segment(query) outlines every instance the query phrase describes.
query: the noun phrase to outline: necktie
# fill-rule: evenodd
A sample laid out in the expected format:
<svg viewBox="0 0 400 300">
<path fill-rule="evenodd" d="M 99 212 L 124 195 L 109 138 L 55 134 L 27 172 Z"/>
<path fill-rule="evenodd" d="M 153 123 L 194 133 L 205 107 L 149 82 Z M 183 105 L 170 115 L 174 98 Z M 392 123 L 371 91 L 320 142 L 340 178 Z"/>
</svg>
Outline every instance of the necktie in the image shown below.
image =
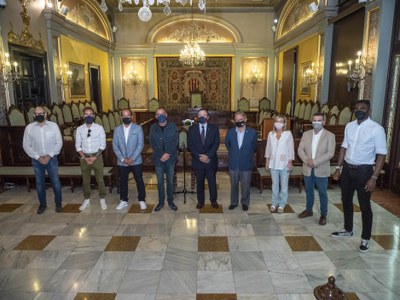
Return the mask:
<svg viewBox="0 0 400 300">
<path fill-rule="evenodd" d="M 205 139 L 205 131 L 204 126 L 203 124 L 201 131 L 201 137 L 202 145 L 204 145 Z"/>
</svg>

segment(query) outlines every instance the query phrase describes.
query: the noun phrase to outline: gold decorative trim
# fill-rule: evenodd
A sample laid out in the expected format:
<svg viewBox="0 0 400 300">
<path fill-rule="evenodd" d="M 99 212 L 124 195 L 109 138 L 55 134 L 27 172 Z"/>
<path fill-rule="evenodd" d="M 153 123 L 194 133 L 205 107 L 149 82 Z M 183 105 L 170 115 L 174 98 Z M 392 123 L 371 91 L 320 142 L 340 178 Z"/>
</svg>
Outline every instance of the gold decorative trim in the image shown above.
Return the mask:
<svg viewBox="0 0 400 300">
<path fill-rule="evenodd" d="M 11 28 L 8 34 L 8 42 L 11 43 L 28 47 L 43 51 L 45 49 L 41 34 L 39 32 L 39 39 L 35 40 L 29 29 L 30 21 L 30 17 L 27 12 L 27 8 L 32 0 L 20 0 L 23 9 L 20 15 L 23 23 L 25 27 L 19 35 L 13 32 L 13 26 L 11 21 L 10 26 Z"/>
</svg>

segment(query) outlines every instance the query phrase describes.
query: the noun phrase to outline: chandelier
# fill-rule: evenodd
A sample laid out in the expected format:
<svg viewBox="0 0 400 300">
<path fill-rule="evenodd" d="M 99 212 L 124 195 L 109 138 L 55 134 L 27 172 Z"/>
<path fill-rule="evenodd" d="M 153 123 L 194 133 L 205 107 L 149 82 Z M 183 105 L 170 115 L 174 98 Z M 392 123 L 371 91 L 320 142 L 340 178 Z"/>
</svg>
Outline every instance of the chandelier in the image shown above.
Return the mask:
<svg viewBox="0 0 400 300">
<path fill-rule="evenodd" d="M 322 77 L 323 76 L 319 75 L 319 69 L 318 65 L 316 68 L 314 62 L 312 62 L 310 67 L 306 69 L 305 74 L 308 86 L 309 85 L 317 85 L 321 81 Z"/>
<path fill-rule="evenodd" d="M 372 62 L 368 61 L 367 57 L 363 55 L 361 51 L 357 51 L 357 58 L 354 62 L 351 60 L 348 61 L 348 68 L 347 77 L 348 79 L 347 86 L 349 92 L 353 88 L 359 87 L 363 84 L 366 77 L 372 75 Z"/>
<path fill-rule="evenodd" d="M 261 73 L 260 72 L 256 64 L 252 67 L 251 73 L 247 74 L 246 79 L 249 84 L 253 87 L 258 84 L 260 84 L 263 80 L 263 74 Z"/>
<path fill-rule="evenodd" d="M 12 65 L 10 61 L 10 57 L 9 53 L 4 53 L 4 59 L 0 60 L 0 71 L 2 76 L 0 78 L 5 84 L 16 82 L 19 84 L 20 78 L 20 74 L 19 70 L 18 63 L 14 61 Z"/>
<path fill-rule="evenodd" d="M 185 65 L 189 65 L 189 66 L 193 67 L 197 65 L 203 64 L 206 58 L 204 53 L 201 49 L 197 42 L 193 41 L 191 41 L 185 45 L 185 49 L 181 50 L 179 61 Z"/>
<path fill-rule="evenodd" d="M 148 22 L 152 17 L 152 13 L 150 7 L 156 3 L 156 5 L 164 5 L 163 11 L 166 16 L 170 15 L 172 11 L 171 12 L 170 4 L 171 0 L 142 0 L 143 6 L 139 9 L 138 14 L 140 20 L 144 22 Z M 118 7 L 119 11 L 123 11 L 123 3 L 132 4 L 132 1 L 135 5 L 139 5 L 140 0 L 118 0 Z M 201 11 L 206 12 L 206 0 L 198 0 L 198 7 Z M 176 3 L 180 3 L 184 7 L 189 1 L 191 7 L 193 0 L 175 0 Z M 108 10 L 105 0 L 102 0 L 100 6 L 103 11 L 104 12 Z"/>
<path fill-rule="evenodd" d="M 128 73 L 128 77 L 125 77 L 124 75 L 123 79 L 127 84 L 131 84 L 136 87 L 136 86 L 140 86 L 143 82 L 142 75 L 138 74 L 137 70 L 132 67 L 134 66 L 131 66 L 129 71 Z"/>
</svg>

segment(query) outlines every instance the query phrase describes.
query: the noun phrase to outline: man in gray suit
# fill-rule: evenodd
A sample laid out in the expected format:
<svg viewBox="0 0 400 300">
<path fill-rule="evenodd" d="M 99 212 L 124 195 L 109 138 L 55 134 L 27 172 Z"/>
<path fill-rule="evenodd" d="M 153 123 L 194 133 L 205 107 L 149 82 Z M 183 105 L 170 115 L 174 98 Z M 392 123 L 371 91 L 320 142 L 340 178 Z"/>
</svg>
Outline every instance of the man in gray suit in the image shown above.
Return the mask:
<svg viewBox="0 0 400 300">
<path fill-rule="evenodd" d="M 113 150 L 117 159 L 117 165 L 119 170 L 120 192 L 120 202 L 116 209 L 117 210 L 122 210 L 128 206 L 128 181 L 129 173 L 132 172 L 137 185 L 138 197 L 140 208 L 145 211 L 147 208 L 145 200 L 146 194 L 145 187 L 142 175 L 143 175 L 142 166 L 142 158 L 141 154 L 144 146 L 144 140 L 143 131 L 140 125 L 132 123 L 132 113 L 130 109 L 123 109 L 121 112 L 122 124 L 114 129 L 113 140 Z"/>
<path fill-rule="evenodd" d="M 330 161 L 333 157 L 335 152 L 335 135 L 323 128 L 325 122 L 323 113 L 315 113 L 312 118 L 313 129 L 304 132 L 298 148 L 298 154 L 303 162 L 303 171 L 306 194 L 306 209 L 297 216 L 300 218 L 304 218 L 313 216 L 314 193 L 314 186 L 316 185 L 318 190 L 320 201 L 320 212 L 321 214 L 319 222 L 320 225 L 325 225 L 326 221 L 328 201 L 327 191 L 328 183 L 328 178 L 330 174 Z"/>
</svg>

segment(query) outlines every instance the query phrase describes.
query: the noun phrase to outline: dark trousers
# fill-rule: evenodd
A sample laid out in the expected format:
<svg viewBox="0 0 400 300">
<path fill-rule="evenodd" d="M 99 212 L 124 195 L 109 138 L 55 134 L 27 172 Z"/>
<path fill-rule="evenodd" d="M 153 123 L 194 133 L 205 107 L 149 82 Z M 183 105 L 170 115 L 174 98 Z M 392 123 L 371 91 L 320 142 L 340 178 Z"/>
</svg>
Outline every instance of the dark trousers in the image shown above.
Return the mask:
<svg viewBox="0 0 400 300">
<path fill-rule="evenodd" d="M 132 172 L 135 180 L 136 182 L 138 194 L 138 201 L 145 201 L 146 194 L 145 187 L 142 175 L 143 174 L 142 169 L 142 164 L 138 164 L 140 165 L 126 166 L 118 166 L 119 170 L 120 190 L 120 199 L 124 201 L 128 201 L 128 183 L 129 173 Z"/>
<path fill-rule="evenodd" d="M 353 231 L 353 199 L 354 193 L 356 190 L 362 218 L 362 239 L 366 239 L 369 240 L 371 236 L 373 217 L 370 200 L 371 196 L 371 192 L 366 192 L 365 187 L 367 182 L 371 177 L 373 173 L 373 166 L 364 165 L 353 168 L 346 163 L 344 164 L 341 176 L 341 186 L 342 200 L 344 215 L 344 229 L 348 231 Z"/>
<path fill-rule="evenodd" d="M 205 178 L 208 178 L 207 179 L 209 190 L 210 199 L 211 203 L 213 203 L 217 202 L 217 198 L 216 175 L 216 169 L 209 169 L 203 168 L 201 169 L 194 169 L 196 180 L 197 199 L 198 203 L 204 204 L 205 200 Z"/>
</svg>

